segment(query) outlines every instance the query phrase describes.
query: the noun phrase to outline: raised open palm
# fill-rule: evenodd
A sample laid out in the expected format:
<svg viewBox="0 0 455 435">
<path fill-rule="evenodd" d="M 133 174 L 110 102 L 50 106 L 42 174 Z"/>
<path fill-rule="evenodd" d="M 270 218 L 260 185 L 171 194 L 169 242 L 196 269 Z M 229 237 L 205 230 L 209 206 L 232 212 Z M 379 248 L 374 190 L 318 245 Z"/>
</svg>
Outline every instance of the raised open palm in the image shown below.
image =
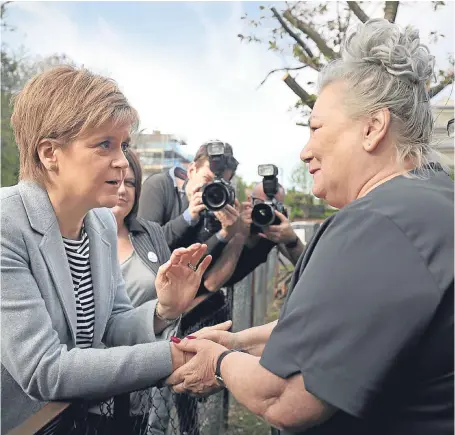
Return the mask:
<svg viewBox="0 0 455 435">
<path fill-rule="evenodd" d="M 176 318 L 186 310 L 194 298 L 200 285 L 202 277 L 210 263 L 212 258 L 209 254 L 194 271 L 189 265 L 197 266 L 207 249 L 207 245 L 197 243 L 192 245 L 187 248 L 179 248 L 173 251 L 170 260 L 160 267 L 156 279 L 156 285 L 157 297 L 161 307 L 161 314 L 169 318 Z"/>
</svg>

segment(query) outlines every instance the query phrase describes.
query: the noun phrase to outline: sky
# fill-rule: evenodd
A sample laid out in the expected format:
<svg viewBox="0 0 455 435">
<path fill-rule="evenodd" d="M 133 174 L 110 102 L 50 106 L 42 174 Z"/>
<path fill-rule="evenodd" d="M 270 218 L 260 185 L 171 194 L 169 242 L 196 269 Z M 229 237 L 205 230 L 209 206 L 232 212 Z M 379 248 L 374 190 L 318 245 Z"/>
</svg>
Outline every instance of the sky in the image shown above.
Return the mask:
<svg viewBox="0 0 455 435">
<path fill-rule="evenodd" d="M 247 20 L 240 19 L 245 14 L 257 18 L 263 13 L 258 8 L 263 2 L 19 2 L 11 3 L 8 13 L 8 23 L 16 27 L 15 32 L 2 35 L 2 40 L 14 49 L 23 44 L 29 54 L 46 56 L 55 53 L 65 53 L 79 65 L 83 65 L 94 71 L 114 78 L 141 117 L 141 127 L 151 133 L 154 129 L 186 139 L 188 153 L 194 153 L 201 144 L 209 139 L 219 139 L 230 143 L 239 162 L 238 173 L 248 182 L 258 181 L 257 164 L 273 163 L 280 168 L 280 180 L 286 188 L 291 186 L 290 174 L 299 162 L 299 153 L 308 140 L 309 130 L 296 124 L 301 118 L 296 110 L 289 110 L 298 99 L 282 80 L 284 72 L 273 74 L 262 87 L 257 87 L 271 69 L 297 65 L 281 54 L 268 51 L 265 45 L 241 43 L 237 35 L 251 33 Z M 447 53 L 453 52 L 454 3 L 449 1 L 446 7 L 433 14 L 430 2 L 411 2 L 400 7 L 397 22 L 402 25 L 412 23 L 420 29 L 422 41 L 427 42 L 428 33 L 436 28 L 446 36 L 430 47 L 440 68 L 447 68 Z M 315 75 L 306 69 L 292 74 L 302 84 L 315 79 Z M 381 2 L 364 4 L 365 10 L 373 16 L 381 13 Z M 262 32 L 276 24 L 268 20 Z M 279 7 L 281 3 L 267 3 Z"/>
</svg>

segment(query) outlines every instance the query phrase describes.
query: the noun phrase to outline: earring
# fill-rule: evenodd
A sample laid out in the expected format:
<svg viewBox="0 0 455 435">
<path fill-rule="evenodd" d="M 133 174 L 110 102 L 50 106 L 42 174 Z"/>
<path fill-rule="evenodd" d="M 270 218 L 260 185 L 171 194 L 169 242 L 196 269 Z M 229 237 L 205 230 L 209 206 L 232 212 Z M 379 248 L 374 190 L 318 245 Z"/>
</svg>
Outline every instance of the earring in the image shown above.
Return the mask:
<svg viewBox="0 0 455 435">
<path fill-rule="evenodd" d="M 47 171 L 53 172 L 57 170 L 57 165 L 53 164 L 51 164 L 47 169 L 49 170 Z"/>
</svg>

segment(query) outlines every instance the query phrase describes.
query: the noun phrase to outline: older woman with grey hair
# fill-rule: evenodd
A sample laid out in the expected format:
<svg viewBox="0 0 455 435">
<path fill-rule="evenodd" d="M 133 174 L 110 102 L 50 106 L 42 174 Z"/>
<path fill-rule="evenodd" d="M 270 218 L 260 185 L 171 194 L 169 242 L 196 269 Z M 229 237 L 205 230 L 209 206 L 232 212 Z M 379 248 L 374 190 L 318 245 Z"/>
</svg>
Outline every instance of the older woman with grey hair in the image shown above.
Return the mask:
<svg viewBox="0 0 455 435">
<path fill-rule="evenodd" d="M 226 386 L 235 398 L 249 409 L 286 433 L 396 435 L 439 435 L 453 433 L 453 348 L 454 222 L 453 182 L 436 160 L 431 143 L 433 120 L 426 88 L 428 79 L 433 75 L 434 59 L 420 42 L 417 31 L 408 28 L 402 33 L 398 26 L 381 19 L 363 23 L 347 37 L 341 58 L 328 65 L 320 74 L 320 92 L 310 119 L 311 136 L 301 155 L 314 179 L 313 193 L 341 210 L 322 225 L 296 266 L 293 284 L 278 321 L 237 333 L 204 329 L 175 346 L 196 355 L 168 379 L 175 391 L 210 392 L 212 388 Z"/>
</svg>

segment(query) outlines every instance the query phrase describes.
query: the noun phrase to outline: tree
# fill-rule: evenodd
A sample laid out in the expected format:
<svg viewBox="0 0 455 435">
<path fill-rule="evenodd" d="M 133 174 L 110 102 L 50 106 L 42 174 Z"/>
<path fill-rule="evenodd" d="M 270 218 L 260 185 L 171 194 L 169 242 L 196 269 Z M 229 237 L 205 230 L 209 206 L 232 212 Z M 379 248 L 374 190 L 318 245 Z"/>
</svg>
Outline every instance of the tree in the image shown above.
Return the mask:
<svg viewBox="0 0 455 435">
<path fill-rule="evenodd" d="M 300 161 L 295 167 L 291 175 L 291 181 L 294 188 L 306 194 L 311 195 L 313 183 L 312 175 L 309 172 L 308 165 Z"/>
<path fill-rule="evenodd" d="M 1 186 L 7 186 L 17 183 L 19 172 L 19 161 L 18 150 L 15 144 L 14 137 L 9 120 L 12 112 L 10 102 L 11 98 L 13 94 L 14 84 L 19 81 L 18 62 L 8 51 L 6 44 L 2 40 L 1 51 L 1 145 Z M 5 2 L 0 5 L 1 32 L 14 31 L 14 29 L 5 22 L 6 6 L 9 2 Z"/>
<path fill-rule="evenodd" d="M 260 6 L 261 16 L 257 19 L 251 19 L 246 15 L 241 18 L 248 20 L 250 26 L 255 29 L 255 33 L 248 35 L 238 34 L 241 41 L 260 43 L 267 43 L 269 50 L 276 51 L 293 58 L 297 61 L 297 65 L 270 71 L 260 85 L 262 85 L 272 73 L 279 71 L 287 71 L 284 81 L 299 98 L 295 107 L 302 108 L 305 114 L 310 113 L 316 98 L 311 89 L 314 82 L 306 82 L 306 90 L 296 82 L 289 72 L 295 70 L 307 68 L 317 72 L 326 64 L 340 56 L 340 49 L 348 28 L 356 22 L 366 22 L 369 18 L 365 7 L 378 7 L 378 2 L 339 1 L 335 2 L 313 2 L 300 1 L 292 3 L 286 2 L 286 7 L 279 12 L 274 6 Z M 453 82 L 453 67 L 449 71 L 438 71 L 438 84 L 429 90 L 430 98 L 440 92 L 444 87 Z M 400 2 L 396 1 L 384 1 L 383 6 L 383 17 L 394 23 L 399 10 Z M 433 9 L 436 10 L 446 4 L 442 1 L 432 1 Z M 430 36 L 434 41 L 445 36 L 434 30 Z M 266 22 L 268 31 L 260 32 L 261 27 Z M 267 21 L 272 21 L 276 26 L 270 29 Z M 454 63 L 453 58 L 449 58 L 452 67 Z M 271 12 L 266 17 L 264 11 Z"/>
<path fill-rule="evenodd" d="M 62 64 L 69 64 L 75 66 L 75 64 L 69 57 L 64 54 L 54 54 L 46 57 L 36 56 L 32 58 L 26 55 L 24 48 L 18 52 L 14 52 L 5 44 L 3 39 L 1 47 L 1 161 L 1 186 L 8 186 L 18 183 L 19 171 L 19 154 L 10 122 L 12 111 L 11 99 L 24 85 L 30 78 L 54 66 Z M 0 7 L 1 28 L 3 32 L 12 32 L 16 29 L 9 25 L 6 19 L 7 5 L 12 2 L 3 2 Z"/>
<path fill-rule="evenodd" d="M 236 195 L 237 198 L 240 203 L 245 202 L 247 199 L 247 192 L 248 186 L 247 184 L 240 175 L 236 175 L 235 177 Z"/>
</svg>

